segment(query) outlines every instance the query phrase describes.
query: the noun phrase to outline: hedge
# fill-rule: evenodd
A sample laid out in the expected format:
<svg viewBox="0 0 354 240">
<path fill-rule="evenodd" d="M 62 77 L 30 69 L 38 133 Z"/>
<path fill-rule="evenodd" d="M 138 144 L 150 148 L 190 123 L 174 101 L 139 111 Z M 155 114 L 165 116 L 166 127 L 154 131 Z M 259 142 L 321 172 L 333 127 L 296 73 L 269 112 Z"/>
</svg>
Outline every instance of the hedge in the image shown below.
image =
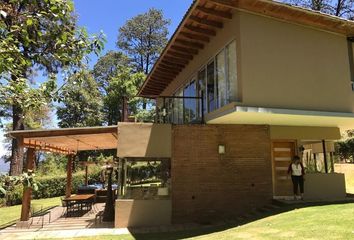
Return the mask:
<svg viewBox="0 0 354 240">
<path fill-rule="evenodd" d="M 39 184 L 39 190 L 32 193 L 32 198 L 35 199 L 56 197 L 65 195 L 66 183 L 66 179 L 67 179 L 66 175 L 64 176 L 53 176 L 37 177 L 36 180 Z M 22 185 L 18 185 L 12 190 L 7 193 L 7 205 L 12 205 L 21 204 L 22 200 L 23 189 Z M 75 193 L 78 187 L 84 183 L 85 176 L 85 172 L 79 172 L 74 174 L 73 173 L 72 182 L 72 192 Z M 91 173 L 88 177 L 89 183 L 94 183 L 99 182 L 100 172 Z M 0 198 L 0 205 L 4 203 L 4 198 Z"/>
</svg>

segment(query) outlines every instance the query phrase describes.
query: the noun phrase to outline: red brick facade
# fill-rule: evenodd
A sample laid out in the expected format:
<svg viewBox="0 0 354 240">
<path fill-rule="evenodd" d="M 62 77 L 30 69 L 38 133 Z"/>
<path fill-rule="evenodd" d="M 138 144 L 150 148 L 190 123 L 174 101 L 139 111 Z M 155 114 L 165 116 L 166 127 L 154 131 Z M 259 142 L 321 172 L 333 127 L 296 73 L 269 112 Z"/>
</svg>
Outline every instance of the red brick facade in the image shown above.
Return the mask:
<svg viewBox="0 0 354 240">
<path fill-rule="evenodd" d="M 270 203 L 272 196 L 271 144 L 268 126 L 262 125 L 175 125 L 172 131 L 172 157 L 171 162 L 172 186 L 172 219 L 173 223 L 190 222 L 207 222 L 230 217 L 236 217 L 253 209 Z M 218 154 L 218 144 L 224 144 L 227 152 L 223 155 Z"/>
</svg>

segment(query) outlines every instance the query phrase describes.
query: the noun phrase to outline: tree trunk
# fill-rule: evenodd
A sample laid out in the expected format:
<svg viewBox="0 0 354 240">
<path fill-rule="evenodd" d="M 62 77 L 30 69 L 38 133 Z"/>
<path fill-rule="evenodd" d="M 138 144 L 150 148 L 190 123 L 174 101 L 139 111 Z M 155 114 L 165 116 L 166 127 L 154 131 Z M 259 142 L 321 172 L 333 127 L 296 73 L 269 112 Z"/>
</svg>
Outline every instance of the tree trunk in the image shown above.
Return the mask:
<svg viewBox="0 0 354 240">
<path fill-rule="evenodd" d="M 19 138 L 12 140 L 11 155 L 10 172 L 8 173 L 13 176 L 21 174 L 23 170 L 23 160 L 24 154 L 23 143 L 23 139 Z M 12 130 L 24 130 L 23 117 L 23 111 L 21 107 L 17 105 L 13 105 L 12 107 L 13 111 L 12 110 L 13 122 L 13 126 Z"/>
</svg>

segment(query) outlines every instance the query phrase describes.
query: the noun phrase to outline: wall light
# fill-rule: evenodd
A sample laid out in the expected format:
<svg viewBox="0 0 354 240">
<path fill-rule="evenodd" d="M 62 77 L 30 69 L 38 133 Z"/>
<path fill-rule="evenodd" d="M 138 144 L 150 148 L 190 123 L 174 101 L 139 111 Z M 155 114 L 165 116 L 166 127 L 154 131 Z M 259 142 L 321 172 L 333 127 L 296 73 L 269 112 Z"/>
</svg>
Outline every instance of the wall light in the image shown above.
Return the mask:
<svg viewBox="0 0 354 240">
<path fill-rule="evenodd" d="M 225 152 L 225 145 L 223 144 L 219 144 L 218 147 L 218 153 L 221 154 L 225 154 L 226 150 Z"/>
</svg>

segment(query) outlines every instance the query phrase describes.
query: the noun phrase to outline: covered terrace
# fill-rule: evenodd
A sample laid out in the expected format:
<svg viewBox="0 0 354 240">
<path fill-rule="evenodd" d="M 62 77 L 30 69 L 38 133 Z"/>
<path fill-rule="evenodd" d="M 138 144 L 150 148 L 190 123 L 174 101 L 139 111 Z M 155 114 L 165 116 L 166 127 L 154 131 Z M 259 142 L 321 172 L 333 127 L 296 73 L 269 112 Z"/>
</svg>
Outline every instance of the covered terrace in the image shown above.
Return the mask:
<svg viewBox="0 0 354 240">
<path fill-rule="evenodd" d="M 25 168 L 25 172 L 31 172 L 35 170 L 34 161 L 36 151 L 42 151 L 62 154 L 67 156 L 67 181 L 65 194 L 66 198 L 70 197 L 72 192 L 72 172 L 73 160 L 77 153 L 81 151 L 96 150 L 117 149 L 117 143 L 118 133 L 117 126 L 105 126 L 103 127 L 95 127 L 73 128 L 60 129 L 40 130 L 25 130 L 9 132 L 9 136 L 16 139 L 20 148 L 19 151 L 24 151 L 24 148 L 27 148 L 26 155 L 27 162 Z M 27 187 L 24 191 L 22 201 L 22 207 L 20 221 L 17 225 L 25 227 L 29 224 L 31 200 L 32 189 Z"/>
</svg>

